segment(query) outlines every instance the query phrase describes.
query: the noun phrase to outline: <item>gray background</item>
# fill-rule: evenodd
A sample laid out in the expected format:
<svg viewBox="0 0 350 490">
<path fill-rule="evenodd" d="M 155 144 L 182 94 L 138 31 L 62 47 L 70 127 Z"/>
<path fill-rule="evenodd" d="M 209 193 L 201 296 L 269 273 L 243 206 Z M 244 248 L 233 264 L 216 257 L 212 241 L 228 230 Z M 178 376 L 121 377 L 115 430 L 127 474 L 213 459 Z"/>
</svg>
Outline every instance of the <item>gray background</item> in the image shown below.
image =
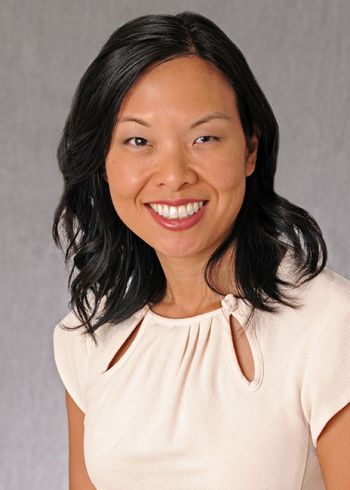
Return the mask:
<svg viewBox="0 0 350 490">
<path fill-rule="evenodd" d="M 329 267 L 350 279 L 349 215 L 350 211 L 349 187 L 350 123 L 349 112 L 350 62 L 350 3 L 346 0 L 303 0 L 155 1 L 30 0 L 21 2 L 2 0 L 0 7 L 0 44 L 1 76 L 0 82 L 1 208 L 1 371 L 2 375 L 0 411 L 1 429 L 0 487 L 8 489 L 68 489 L 66 414 L 63 389 L 54 364 L 52 349 L 52 328 L 67 312 L 67 275 L 61 254 L 54 247 L 50 234 L 53 212 L 63 187 L 55 158 L 56 147 L 76 85 L 85 70 L 114 29 L 133 17 L 151 13 L 175 13 L 185 10 L 193 10 L 208 16 L 222 28 L 242 50 L 273 108 L 281 129 L 280 158 L 276 181 L 276 191 L 311 212 L 322 228 L 329 248 Z"/>
</svg>

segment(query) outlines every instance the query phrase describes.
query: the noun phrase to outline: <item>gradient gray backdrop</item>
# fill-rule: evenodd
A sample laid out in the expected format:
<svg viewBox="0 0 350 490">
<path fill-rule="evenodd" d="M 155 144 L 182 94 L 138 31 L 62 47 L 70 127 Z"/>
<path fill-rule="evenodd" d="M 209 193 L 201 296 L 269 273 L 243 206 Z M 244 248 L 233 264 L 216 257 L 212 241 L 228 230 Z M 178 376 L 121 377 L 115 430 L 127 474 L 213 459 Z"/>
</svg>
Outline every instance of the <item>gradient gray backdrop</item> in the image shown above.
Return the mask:
<svg viewBox="0 0 350 490">
<path fill-rule="evenodd" d="M 350 77 L 350 3 L 346 0 L 275 0 L 181 1 L 43 0 L 18 1 L 2 0 L 0 7 L 0 45 L 1 75 L 0 79 L 1 205 L 1 395 L 0 410 L 1 430 L 0 487 L 9 490 L 30 489 L 59 490 L 68 488 L 66 415 L 63 388 L 54 364 L 52 348 L 52 328 L 67 312 L 67 276 L 61 254 L 55 249 L 50 235 L 53 213 L 63 187 L 55 158 L 57 143 L 67 115 L 73 93 L 82 74 L 114 29 L 134 17 L 151 13 L 175 13 L 185 10 L 193 10 L 208 16 L 222 28 L 242 50 L 272 106 L 280 125 L 281 137 L 279 165 L 276 181 L 277 192 L 310 211 L 320 224 L 329 247 L 329 267 L 350 279 L 349 217 L 350 211 L 349 187 L 350 125 L 349 111 Z"/>
</svg>

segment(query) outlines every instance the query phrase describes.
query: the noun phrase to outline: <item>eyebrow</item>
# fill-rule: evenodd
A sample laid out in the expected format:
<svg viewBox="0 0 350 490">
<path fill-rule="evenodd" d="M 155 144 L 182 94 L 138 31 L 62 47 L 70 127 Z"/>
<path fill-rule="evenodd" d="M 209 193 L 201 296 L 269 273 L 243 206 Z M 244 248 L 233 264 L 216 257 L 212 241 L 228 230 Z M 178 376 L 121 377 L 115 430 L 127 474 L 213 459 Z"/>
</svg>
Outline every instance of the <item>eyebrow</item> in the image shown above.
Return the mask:
<svg viewBox="0 0 350 490">
<path fill-rule="evenodd" d="M 232 119 L 229 115 L 219 112 L 212 112 L 202 117 L 198 120 L 191 124 L 190 129 L 192 129 L 200 125 L 209 121 L 210 120 L 215 119 L 232 120 Z M 123 122 L 132 121 L 144 126 L 149 127 L 153 127 L 148 122 L 139 118 L 131 116 L 125 116 L 118 121 L 117 122 L 119 123 Z"/>
</svg>

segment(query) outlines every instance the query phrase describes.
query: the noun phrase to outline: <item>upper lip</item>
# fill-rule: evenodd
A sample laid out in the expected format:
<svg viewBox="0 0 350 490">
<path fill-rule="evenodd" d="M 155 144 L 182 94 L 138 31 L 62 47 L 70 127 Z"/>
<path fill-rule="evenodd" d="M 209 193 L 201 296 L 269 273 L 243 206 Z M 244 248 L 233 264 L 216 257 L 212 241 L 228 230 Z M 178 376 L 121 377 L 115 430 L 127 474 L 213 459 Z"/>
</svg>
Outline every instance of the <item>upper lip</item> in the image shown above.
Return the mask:
<svg viewBox="0 0 350 490">
<path fill-rule="evenodd" d="M 207 201 L 203 199 L 180 199 L 176 200 L 162 200 L 152 201 L 144 204 L 163 204 L 171 206 L 178 206 L 183 205 L 194 202 L 198 202 L 201 201 L 205 203 Z"/>
</svg>

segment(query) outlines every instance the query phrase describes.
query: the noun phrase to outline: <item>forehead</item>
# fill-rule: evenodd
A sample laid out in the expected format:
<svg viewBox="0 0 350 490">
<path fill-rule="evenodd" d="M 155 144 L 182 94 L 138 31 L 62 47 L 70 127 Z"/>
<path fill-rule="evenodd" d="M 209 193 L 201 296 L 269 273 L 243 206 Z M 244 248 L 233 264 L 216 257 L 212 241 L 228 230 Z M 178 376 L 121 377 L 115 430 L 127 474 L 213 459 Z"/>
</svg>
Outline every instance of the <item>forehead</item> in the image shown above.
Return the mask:
<svg viewBox="0 0 350 490">
<path fill-rule="evenodd" d="M 229 82 L 221 71 L 212 63 L 193 55 L 176 58 L 152 65 L 145 70 L 127 93 L 119 110 L 120 115 L 127 113 L 155 113 L 161 111 L 165 112 L 177 110 L 184 113 L 192 112 L 196 113 L 207 110 L 217 110 L 236 111 L 235 93 Z"/>
</svg>

